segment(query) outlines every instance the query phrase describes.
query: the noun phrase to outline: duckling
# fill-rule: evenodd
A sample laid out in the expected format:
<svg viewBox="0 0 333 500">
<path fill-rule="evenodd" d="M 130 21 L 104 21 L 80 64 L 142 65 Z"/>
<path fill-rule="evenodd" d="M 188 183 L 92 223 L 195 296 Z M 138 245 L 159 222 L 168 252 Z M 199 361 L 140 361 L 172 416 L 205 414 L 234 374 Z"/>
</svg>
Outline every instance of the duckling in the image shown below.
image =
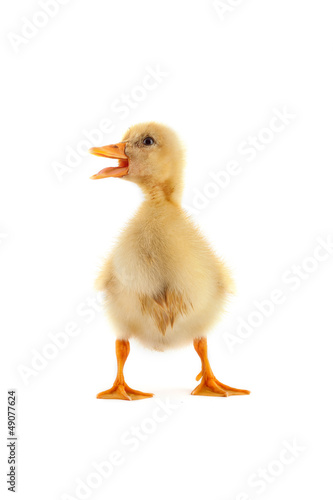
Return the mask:
<svg viewBox="0 0 333 500">
<path fill-rule="evenodd" d="M 91 148 L 90 153 L 99 156 L 118 159 L 118 166 L 106 168 L 90 178 L 97 179 L 116 177 L 136 183 L 142 189 L 145 198 L 136 214 L 126 226 L 111 254 L 106 260 L 96 281 L 96 288 L 105 294 L 105 310 L 116 332 L 117 375 L 113 387 L 98 394 L 96 398 L 132 400 L 152 397 L 153 393 L 147 393 L 132 389 L 125 382 L 123 369 L 130 350 L 130 340 L 135 338 L 148 348 L 163 351 L 169 348 L 176 348 L 193 342 L 194 348 L 201 360 L 201 370 L 196 379 L 201 381 L 191 394 L 209 396 L 226 396 L 250 394 L 247 390 L 233 388 L 218 381 L 212 372 L 207 353 L 207 334 L 224 310 L 229 293 L 233 293 L 233 280 L 227 267 L 221 262 L 205 239 L 181 206 L 181 199 L 183 187 L 184 149 L 175 132 L 167 126 L 154 122 L 132 125 L 118 144 Z"/>
</svg>

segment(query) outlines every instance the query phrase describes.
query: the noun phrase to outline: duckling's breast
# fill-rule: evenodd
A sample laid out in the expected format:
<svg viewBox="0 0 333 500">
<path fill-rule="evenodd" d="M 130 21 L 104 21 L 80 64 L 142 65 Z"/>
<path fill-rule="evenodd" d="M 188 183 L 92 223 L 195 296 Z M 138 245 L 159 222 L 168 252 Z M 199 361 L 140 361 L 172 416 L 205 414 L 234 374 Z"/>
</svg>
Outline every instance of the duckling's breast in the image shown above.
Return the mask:
<svg viewBox="0 0 333 500">
<path fill-rule="evenodd" d="M 144 206 L 126 228 L 101 274 L 109 277 L 103 281 L 106 294 L 106 310 L 110 319 L 116 328 L 118 338 L 128 338 L 135 337 L 148 347 L 160 350 L 170 347 L 177 347 L 205 334 L 217 319 L 222 310 L 231 289 L 231 279 L 226 270 L 195 227 L 179 207 L 160 208 Z"/>
</svg>

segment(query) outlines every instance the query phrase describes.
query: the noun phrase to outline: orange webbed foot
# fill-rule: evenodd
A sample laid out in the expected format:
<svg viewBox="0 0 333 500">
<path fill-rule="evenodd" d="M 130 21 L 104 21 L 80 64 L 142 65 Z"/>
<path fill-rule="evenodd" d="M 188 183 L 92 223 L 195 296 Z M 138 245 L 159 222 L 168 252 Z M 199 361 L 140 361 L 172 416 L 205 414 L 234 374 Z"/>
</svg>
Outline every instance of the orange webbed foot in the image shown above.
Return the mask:
<svg viewBox="0 0 333 500">
<path fill-rule="evenodd" d="M 111 389 L 98 393 L 96 397 L 99 399 L 112 399 L 129 400 L 127 401 L 149 398 L 153 397 L 154 394 L 150 393 L 147 393 L 135 390 L 131 388 L 125 383 L 121 384 L 115 383 Z"/>
<path fill-rule="evenodd" d="M 207 339 L 204 337 L 199 338 L 193 340 L 194 347 L 201 360 L 202 368 L 201 372 L 197 375 L 196 380 L 199 381 L 202 377 L 202 380 L 198 386 L 192 391 L 192 395 L 212 396 L 221 397 L 226 397 L 234 395 L 247 395 L 251 392 L 247 390 L 238 389 L 225 385 L 218 381 L 214 375 L 210 366 L 207 353 Z"/>
<path fill-rule="evenodd" d="M 246 395 L 250 394 L 250 391 L 241 389 L 234 388 L 226 385 L 218 381 L 214 375 L 204 377 L 199 385 L 192 391 L 192 395 L 210 396 L 221 397 L 226 397 L 234 395 Z M 198 381 L 202 376 L 202 371 L 196 378 Z"/>
</svg>

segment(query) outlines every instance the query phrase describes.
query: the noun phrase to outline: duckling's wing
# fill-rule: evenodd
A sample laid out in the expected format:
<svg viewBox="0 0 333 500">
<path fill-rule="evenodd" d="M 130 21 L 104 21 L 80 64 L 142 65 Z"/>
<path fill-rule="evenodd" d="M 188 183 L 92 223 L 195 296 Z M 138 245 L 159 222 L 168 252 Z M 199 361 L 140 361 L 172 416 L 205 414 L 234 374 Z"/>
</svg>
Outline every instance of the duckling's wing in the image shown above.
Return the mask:
<svg viewBox="0 0 333 500">
<path fill-rule="evenodd" d="M 184 295 L 176 291 L 166 287 L 158 294 L 152 297 L 145 295 L 140 296 L 141 307 L 144 314 L 149 314 L 153 319 L 161 333 L 164 335 L 168 326 L 173 327 L 176 317 L 180 315 L 186 315 L 193 307 L 190 301 L 185 299 Z"/>
</svg>

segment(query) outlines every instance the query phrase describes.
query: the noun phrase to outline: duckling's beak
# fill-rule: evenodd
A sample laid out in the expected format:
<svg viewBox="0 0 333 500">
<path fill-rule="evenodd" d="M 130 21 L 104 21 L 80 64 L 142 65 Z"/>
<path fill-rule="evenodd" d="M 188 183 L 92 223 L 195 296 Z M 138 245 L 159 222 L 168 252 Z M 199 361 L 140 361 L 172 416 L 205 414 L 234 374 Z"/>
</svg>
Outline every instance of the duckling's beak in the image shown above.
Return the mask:
<svg viewBox="0 0 333 500">
<path fill-rule="evenodd" d="M 126 142 L 121 142 L 117 144 L 100 147 L 101 148 L 95 147 L 89 149 L 89 152 L 94 155 L 104 157 L 118 159 L 118 167 L 110 167 L 102 169 L 101 171 L 91 177 L 91 179 L 98 179 L 110 177 L 122 177 L 128 174 L 129 166 L 129 160 L 125 152 Z"/>
</svg>

